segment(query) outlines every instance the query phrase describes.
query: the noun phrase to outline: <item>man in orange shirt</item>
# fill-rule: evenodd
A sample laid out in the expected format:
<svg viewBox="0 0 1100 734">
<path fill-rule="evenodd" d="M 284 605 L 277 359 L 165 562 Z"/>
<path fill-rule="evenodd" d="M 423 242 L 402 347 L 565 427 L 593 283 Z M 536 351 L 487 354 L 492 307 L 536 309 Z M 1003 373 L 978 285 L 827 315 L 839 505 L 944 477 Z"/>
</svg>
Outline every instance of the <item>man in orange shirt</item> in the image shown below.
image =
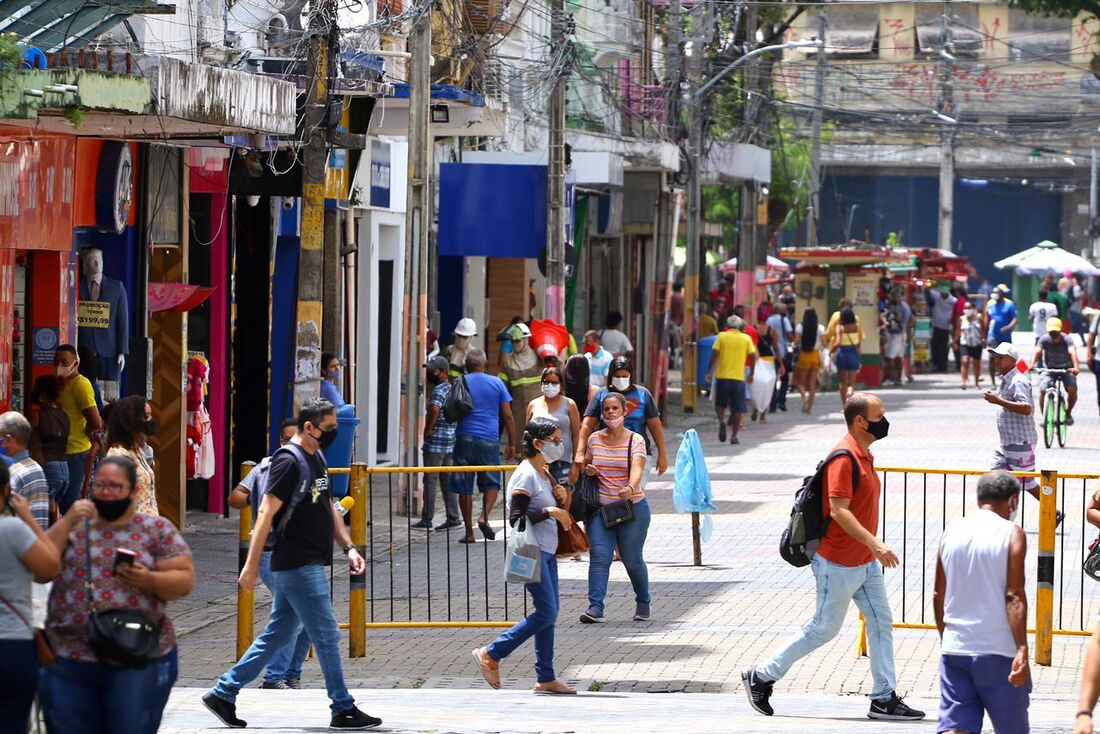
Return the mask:
<svg viewBox="0 0 1100 734">
<path fill-rule="evenodd" d="M 813 619 L 777 651 L 770 660 L 741 674 L 752 709 L 769 716 L 774 712 L 769 702 L 774 683 L 782 678 L 797 661 L 837 637 L 852 600 L 866 618 L 873 681 L 869 719 L 908 721 L 924 719 L 925 713 L 908 707 L 895 692 L 896 680 L 892 633 L 892 616 L 883 580 L 883 567 L 896 568 L 899 560 L 890 547 L 876 537 L 879 520 L 878 511 L 881 487 L 869 448 L 874 441 L 887 437 L 889 426 L 881 399 L 867 393 L 856 393 L 848 399 L 843 410 L 848 432 L 835 449 L 845 449 L 854 456 L 859 468 L 859 486 L 854 492 L 852 462 L 845 457 L 836 458 L 827 466 L 824 481 L 824 515 L 833 519 L 810 564 L 816 580 L 817 602 Z"/>
</svg>

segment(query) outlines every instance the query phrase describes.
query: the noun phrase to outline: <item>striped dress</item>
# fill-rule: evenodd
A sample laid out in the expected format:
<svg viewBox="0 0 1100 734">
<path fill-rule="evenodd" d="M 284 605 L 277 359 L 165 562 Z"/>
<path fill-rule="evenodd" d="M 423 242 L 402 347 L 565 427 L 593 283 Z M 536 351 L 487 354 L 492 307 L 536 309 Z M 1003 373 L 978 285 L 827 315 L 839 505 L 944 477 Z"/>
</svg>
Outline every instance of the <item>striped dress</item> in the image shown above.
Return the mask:
<svg viewBox="0 0 1100 734">
<path fill-rule="evenodd" d="M 597 431 L 589 437 L 587 451 L 587 460 L 598 469 L 598 482 L 601 506 L 621 500 L 619 492 L 629 486 L 630 460 L 645 455 L 646 448 L 644 440 L 640 434 L 631 432 L 629 440 L 630 444 L 608 444 L 604 431 Z M 630 498 L 635 504 L 646 497 L 640 487 L 634 490 Z"/>
</svg>

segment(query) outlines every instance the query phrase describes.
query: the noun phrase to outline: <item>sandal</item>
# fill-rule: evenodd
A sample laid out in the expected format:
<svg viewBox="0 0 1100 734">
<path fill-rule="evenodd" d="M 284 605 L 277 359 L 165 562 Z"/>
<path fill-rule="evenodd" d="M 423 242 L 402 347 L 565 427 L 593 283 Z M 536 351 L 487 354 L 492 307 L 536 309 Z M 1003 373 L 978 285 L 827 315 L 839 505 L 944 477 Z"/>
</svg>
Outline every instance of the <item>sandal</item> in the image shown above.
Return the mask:
<svg viewBox="0 0 1100 734">
<path fill-rule="evenodd" d="M 472 655 L 476 662 L 483 677 L 488 685 L 494 689 L 499 689 L 501 685 L 500 681 L 499 662 L 494 667 L 493 663 L 495 663 L 484 648 L 472 649 Z"/>
<path fill-rule="evenodd" d="M 558 680 L 554 680 L 544 683 L 538 683 L 531 689 L 535 694 L 552 695 L 573 695 L 578 694 L 576 690 Z"/>
<path fill-rule="evenodd" d="M 478 528 L 486 539 L 491 541 L 495 539 L 496 533 L 487 521 L 478 521 Z"/>
</svg>

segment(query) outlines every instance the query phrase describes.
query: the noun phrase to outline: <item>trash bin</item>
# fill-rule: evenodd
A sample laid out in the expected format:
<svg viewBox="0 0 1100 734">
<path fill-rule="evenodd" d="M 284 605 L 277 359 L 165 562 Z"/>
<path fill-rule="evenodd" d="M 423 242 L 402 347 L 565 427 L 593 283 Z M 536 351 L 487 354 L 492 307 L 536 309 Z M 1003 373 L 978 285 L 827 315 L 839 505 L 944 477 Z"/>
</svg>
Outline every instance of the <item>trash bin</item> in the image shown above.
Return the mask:
<svg viewBox="0 0 1100 734">
<path fill-rule="evenodd" d="M 355 405 L 347 404 L 337 409 L 337 437 L 324 453 L 328 467 L 350 467 L 354 447 L 356 428 L 362 421 L 355 416 Z M 339 499 L 347 495 L 349 484 L 349 474 L 332 474 L 330 478 L 330 489 L 334 499 Z"/>
<path fill-rule="evenodd" d="M 710 386 L 705 378 L 717 336 L 709 336 L 698 340 L 696 350 L 697 358 L 697 372 L 696 379 L 697 391 L 709 391 Z"/>
</svg>

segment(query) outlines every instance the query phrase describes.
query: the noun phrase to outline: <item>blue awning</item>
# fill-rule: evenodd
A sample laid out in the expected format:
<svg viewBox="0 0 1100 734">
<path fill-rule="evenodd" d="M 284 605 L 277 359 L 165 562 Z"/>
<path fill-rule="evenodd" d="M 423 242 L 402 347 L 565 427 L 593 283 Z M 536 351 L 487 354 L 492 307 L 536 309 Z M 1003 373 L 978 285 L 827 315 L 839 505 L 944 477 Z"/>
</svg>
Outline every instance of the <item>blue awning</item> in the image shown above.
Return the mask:
<svg viewBox="0 0 1100 734">
<path fill-rule="evenodd" d="M 465 89 L 451 85 L 431 84 L 431 100 L 460 102 L 475 107 L 485 107 L 484 95 Z M 404 82 L 393 84 L 394 92 L 390 97 L 401 99 L 408 99 L 410 95 L 410 85 Z"/>
</svg>

